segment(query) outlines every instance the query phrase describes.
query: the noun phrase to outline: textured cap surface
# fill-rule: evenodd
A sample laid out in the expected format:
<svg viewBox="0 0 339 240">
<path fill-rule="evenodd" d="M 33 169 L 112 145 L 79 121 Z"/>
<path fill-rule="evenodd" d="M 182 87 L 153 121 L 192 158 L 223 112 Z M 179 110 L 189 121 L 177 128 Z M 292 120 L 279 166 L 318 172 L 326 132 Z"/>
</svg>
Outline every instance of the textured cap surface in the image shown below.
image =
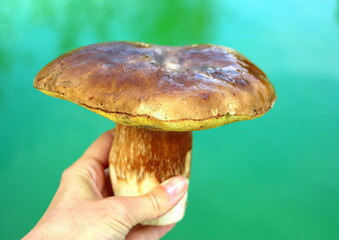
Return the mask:
<svg viewBox="0 0 339 240">
<path fill-rule="evenodd" d="M 219 126 L 235 121 L 251 119 L 262 115 L 270 109 L 276 97 L 273 87 L 264 73 L 246 58 L 234 50 L 225 47 L 207 44 L 178 47 L 160 46 L 143 43 L 131 42 L 107 42 L 109 43 L 96 44 L 77 49 L 61 56 L 50 63 L 39 72 L 34 81 L 34 87 L 49 95 L 71 101 L 121 124 L 144 127 L 152 129 L 174 131 L 187 131 L 200 130 Z"/>
</svg>

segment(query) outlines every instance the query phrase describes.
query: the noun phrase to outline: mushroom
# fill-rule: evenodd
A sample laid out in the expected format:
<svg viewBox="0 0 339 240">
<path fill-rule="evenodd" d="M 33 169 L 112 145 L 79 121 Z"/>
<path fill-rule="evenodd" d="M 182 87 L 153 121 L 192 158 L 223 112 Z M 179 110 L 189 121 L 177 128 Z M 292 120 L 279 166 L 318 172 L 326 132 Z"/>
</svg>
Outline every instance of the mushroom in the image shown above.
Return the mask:
<svg viewBox="0 0 339 240">
<path fill-rule="evenodd" d="M 73 102 L 109 119 L 116 122 L 116 131 L 109 158 L 110 173 L 114 194 L 118 196 L 131 196 L 142 195 L 172 176 L 181 175 L 189 179 L 192 143 L 192 131 L 208 129 L 238 121 L 254 119 L 261 116 L 271 108 L 276 98 L 274 89 L 264 73 L 244 56 L 232 49 L 220 46 L 208 44 L 192 45 L 179 47 L 161 46 L 138 42 L 109 42 L 82 47 L 62 55 L 43 68 L 37 75 L 34 81 L 34 87 L 46 94 Z M 178 221 L 183 218 L 186 204 L 186 195 L 170 212 L 159 218 L 142 224 L 159 225 L 167 225 Z"/>
</svg>

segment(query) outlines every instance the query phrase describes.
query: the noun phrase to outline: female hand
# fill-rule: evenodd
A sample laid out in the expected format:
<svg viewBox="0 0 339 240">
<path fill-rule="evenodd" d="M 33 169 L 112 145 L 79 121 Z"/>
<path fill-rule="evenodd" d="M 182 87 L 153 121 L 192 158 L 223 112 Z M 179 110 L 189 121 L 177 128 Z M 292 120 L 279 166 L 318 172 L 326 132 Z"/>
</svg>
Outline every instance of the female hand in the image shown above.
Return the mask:
<svg viewBox="0 0 339 240">
<path fill-rule="evenodd" d="M 35 239 L 108 239 L 121 240 L 119 239 L 137 240 L 135 239 L 146 240 L 159 239 L 171 229 L 173 228 L 175 224 L 164 226 L 146 226 L 138 225 L 139 223 L 157 218 L 163 215 L 176 205 L 185 194 L 187 190 L 187 181 L 181 176 L 174 177 L 166 181 L 145 195 L 134 197 L 122 197 L 112 196 L 112 190 L 107 171 L 109 150 L 111 146 L 115 131 L 111 130 L 102 135 L 90 146 L 79 160 L 63 172 L 60 185 L 49 207 L 41 219 L 33 229 L 24 238 L 24 240 Z"/>
</svg>

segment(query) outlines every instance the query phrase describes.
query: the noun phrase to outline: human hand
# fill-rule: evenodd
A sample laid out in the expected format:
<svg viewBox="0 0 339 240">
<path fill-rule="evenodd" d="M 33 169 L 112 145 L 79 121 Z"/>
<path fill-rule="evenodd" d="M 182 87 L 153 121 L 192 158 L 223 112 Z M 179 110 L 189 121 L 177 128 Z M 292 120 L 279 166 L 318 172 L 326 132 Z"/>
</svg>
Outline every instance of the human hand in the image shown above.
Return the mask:
<svg viewBox="0 0 339 240">
<path fill-rule="evenodd" d="M 60 185 L 49 207 L 41 219 L 33 229 L 23 238 L 24 240 L 35 239 L 65 239 L 69 240 L 74 239 L 112 239 L 117 240 L 124 239 L 131 240 L 144 239 L 151 240 L 160 238 L 173 228 L 175 224 L 164 226 L 143 226 L 137 224 L 162 216 L 178 203 L 187 191 L 187 181 L 181 176 L 174 177 L 166 181 L 145 195 L 134 197 L 124 197 L 112 196 L 112 190 L 107 170 L 108 164 L 108 157 L 115 131 L 111 130 L 100 136 L 73 165 L 68 168 L 63 172 Z"/>
</svg>

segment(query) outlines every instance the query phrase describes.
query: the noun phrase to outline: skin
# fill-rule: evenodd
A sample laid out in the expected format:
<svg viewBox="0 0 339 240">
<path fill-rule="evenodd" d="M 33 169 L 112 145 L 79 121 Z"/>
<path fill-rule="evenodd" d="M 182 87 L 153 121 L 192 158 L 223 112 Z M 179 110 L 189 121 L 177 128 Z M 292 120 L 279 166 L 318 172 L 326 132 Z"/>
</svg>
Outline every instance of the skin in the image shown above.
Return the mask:
<svg viewBox="0 0 339 240">
<path fill-rule="evenodd" d="M 122 239 L 133 240 L 148 240 L 159 239 L 174 227 L 175 224 L 164 226 L 147 226 L 139 225 L 139 223 L 151 220 L 162 216 L 178 203 L 187 191 L 187 181 L 181 175 L 167 180 L 147 194 L 136 197 L 117 197 L 113 195 L 107 171 L 109 151 L 114 137 L 114 129 L 101 135 L 85 152 L 81 158 L 63 172 L 60 185 L 49 207 L 41 219 L 37 224 L 22 240 L 37 239 L 50 239 L 54 240 L 75 239 L 111 239 L 118 240 Z"/>
</svg>

